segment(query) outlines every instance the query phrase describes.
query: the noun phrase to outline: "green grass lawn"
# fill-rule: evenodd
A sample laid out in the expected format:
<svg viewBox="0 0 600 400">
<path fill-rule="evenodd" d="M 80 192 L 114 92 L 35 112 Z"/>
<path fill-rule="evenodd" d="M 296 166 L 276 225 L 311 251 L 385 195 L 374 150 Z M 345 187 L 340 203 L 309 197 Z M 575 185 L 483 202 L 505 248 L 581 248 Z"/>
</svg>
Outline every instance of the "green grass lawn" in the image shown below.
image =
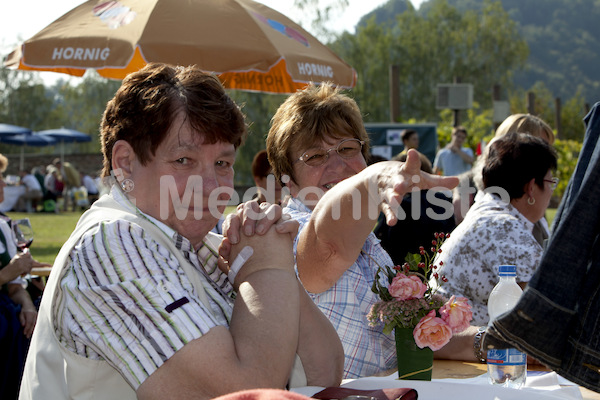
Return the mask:
<svg viewBox="0 0 600 400">
<path fill-rule="evenodd" d="M 34 232 L 34 241 L 31 247 L 31 252 L 35 259 L 42 262 L 53 263 L 55 258 L 63 244 L 68 238 L 75 227 L 82 213 L 83 212 L 63 212 L 59 214 L 45 213 L 31 213 L 33 214 L 11 212 L 7 213 L 12 219 L 29 218 L 31 222 Z M 548 209 L 546 215 L 549 224 L 551 224 L 556 213 L 556 209 Z M 224 214 L 231 212 L 236 207 L 228 207 Z"/>
<path fill-rule="evenodd" d="M 557 210 L 556 208 L 548 208 L 546 212 L 546 218 L 548 222 L 549 226 L 551 226 L 553 220 L 556 214 Z"/>
<path fill-rule="evenodd" d="M 6 214 L 12 219 L 29 218 L 33 227 L 34 235 L 34 240 L 30 250 L 34 258 L 41 262 L 53 263 L 55 258 L 63 244 L 68 238 L 75 227 L 82 213 L 83 212 L 63 212 L 59 214 L 49 213 L 24 213 L 10 212 Z"/>
<path fill-rule="evenodd" d="M 59 214 L 47 213 L 24 213 L 10 212 L 6 214 L 12 219 L 29 218 L 31 222 L 34 232 L 34 240 L 30 249 L 32 254 L 35 259 L 41 262 L 53 263 L 56 256 L 62 246 L 70 236 L 83 212 L 81 211 L 71 212 L 67 211 Z M 226 208 L 225 215 L 236 208 L 234 206 Z"/>
</svg>

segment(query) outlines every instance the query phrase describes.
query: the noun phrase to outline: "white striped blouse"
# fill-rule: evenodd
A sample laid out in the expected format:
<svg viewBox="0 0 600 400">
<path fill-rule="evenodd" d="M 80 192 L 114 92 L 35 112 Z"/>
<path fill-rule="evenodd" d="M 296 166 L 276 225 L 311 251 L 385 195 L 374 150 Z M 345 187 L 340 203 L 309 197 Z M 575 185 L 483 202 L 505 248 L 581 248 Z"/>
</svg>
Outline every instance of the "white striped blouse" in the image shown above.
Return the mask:
<svg viewBox="0 0 600 400">
<path fill-rule="evenodd" d="M 75 353 L 91 359 L 103 359 L 119 371 L 131 386 L 135 389 L 168 359 L 188 342 L 200 337 L 217 325 L 227 325 L 232 311 L 232 287 L 217 267 L 215 250 L 205 245 L 195 253 L 190 242 L 174 231 L 159 223 L 159 227 L 168 234 L 192 265 L 210 278 L 214 286 L 221 295 L 210 299 L 212 312 L 201 303 L 178 261 L 168 250 L 152 239 L 139 225 L 120 220 L 103 223 L 84 234 L 71 253 L 65 275 L 60 283 L 61 293 L 55 302 L 54 315 L 57 319 L 57 335 L 62 344 Z"/>
</svg>

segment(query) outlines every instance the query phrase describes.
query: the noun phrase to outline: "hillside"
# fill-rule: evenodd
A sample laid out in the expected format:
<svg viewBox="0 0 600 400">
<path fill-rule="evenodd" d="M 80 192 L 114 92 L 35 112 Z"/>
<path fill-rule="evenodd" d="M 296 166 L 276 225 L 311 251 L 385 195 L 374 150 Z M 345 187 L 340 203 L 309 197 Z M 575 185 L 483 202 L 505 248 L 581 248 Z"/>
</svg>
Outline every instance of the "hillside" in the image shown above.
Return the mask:
<svg viewBox="0 0 600 400">
<path fill-rule="evenodd" d="M 515 73 L 515 85 L 528 90 L 536 81 L 541 81 L 548 87 L 555 97 L 561 97 L 563 101 L 573 97 L 580 86 L 586 102 L 590 104 L 600 100 L 600 26 L 600 0 L 500 0 L 504 8 L 519 25 L 521 33 L 529 46 L 530 54 L 526 68 Z M 405 0 L 390 0 L 388 3 L 366 15 L 359 21 L 359 25 L 364 24 L 367 19 L 374 15 L 378 24 L 393 21 L 395 15 L 406 10 Z M 448 3 L 460 10 L 473 9 L 480 9 L 483 2 L 479 0 L 448 0 Z M 434 0 L 427 0 L 421 4 L 419 12 L 424 13 Z"/>
</svg>

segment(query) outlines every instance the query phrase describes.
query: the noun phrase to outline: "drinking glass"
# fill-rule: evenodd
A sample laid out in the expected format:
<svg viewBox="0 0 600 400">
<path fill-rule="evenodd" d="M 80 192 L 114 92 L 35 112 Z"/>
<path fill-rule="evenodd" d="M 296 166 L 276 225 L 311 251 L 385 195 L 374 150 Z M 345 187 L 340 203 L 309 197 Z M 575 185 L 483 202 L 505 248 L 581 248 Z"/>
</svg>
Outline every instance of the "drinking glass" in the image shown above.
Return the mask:
<svg viewBox="0 0 600 400">
<path fill-rule="evenodd" d="M 12 225 L 15 236 L 17 242 L 17 246 L 21 251 L 25 251 L 29 248 L 33 241 L 34 235 L 32 227 L 29 218 L 25 218 L 23 219 L 12 220 Z"/>
</svg>

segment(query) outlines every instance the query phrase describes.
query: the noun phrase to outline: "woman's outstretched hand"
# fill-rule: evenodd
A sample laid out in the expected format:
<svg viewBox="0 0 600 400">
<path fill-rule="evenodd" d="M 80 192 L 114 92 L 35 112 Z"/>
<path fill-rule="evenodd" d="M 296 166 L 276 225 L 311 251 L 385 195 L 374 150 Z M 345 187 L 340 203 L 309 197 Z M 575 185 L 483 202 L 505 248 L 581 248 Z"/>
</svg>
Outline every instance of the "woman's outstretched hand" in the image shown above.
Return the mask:
<svg viewBox="0 0 600 400">
<path fill-rule="evenodd" d="M 377 176 L 377 192 L 379 197 L 381 210 L 385 215 L 387 224 L 391 226 L 396 224 L 397 220 L 396 212 L 404 196 L 411 191 L 439 188 L 440 190 L 445 189 L 452 189 L 458 185 L 459 181 L 457 177 L 451 176 L 442 176 L 429 174 L 421 170 L 421 164 L 419 156 L 415 150 L 412 149 L 407 152 L 407 158 L 406 162 L 402 163 L 395 161 L 383 162 L 377 163 L 372 166 L 380 169 Z"/>
</svg>

